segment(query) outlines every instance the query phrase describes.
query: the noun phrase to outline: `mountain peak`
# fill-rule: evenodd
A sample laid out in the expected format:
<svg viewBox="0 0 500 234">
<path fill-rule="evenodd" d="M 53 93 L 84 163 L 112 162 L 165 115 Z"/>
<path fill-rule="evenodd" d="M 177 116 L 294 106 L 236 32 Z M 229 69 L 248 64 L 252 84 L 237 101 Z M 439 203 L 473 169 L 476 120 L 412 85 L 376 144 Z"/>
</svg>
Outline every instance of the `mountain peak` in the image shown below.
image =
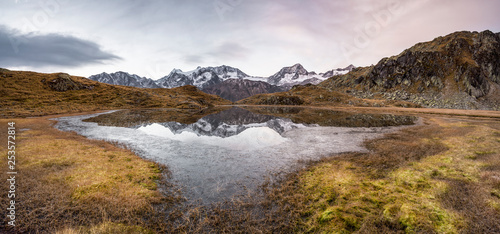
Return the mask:
<svg viewBox="0 0 500 234">
<path fill-rule="evenodd" d="M 130 73 L 122 71 L 118 71 L 110 74 L 119 74 L 128 75 L 132 75 Z"/>
<path fill-rule="evenodd" d="M 173 69 L 170 74 L 162 78 L 157 81 L 158 85 L 165 88 L 170 88 L 182 86 L 187 85 L 193 85 L 201 89 L 207 86 L 219 83 L 227 79 L 233 78 L 234 79 L 240 79 L 250 77 L 239 69 L 224 65 L 215 67 L 204 67 L 198 66 L 195 70 L 184 72 L 179 69 Z"/>
<path fill-rule="evenodd" d="M 300 72 L 305 74 L 305 73 L 309 72 L 299 63 L 298 63 L 294 64 L 294 65 L 290 67 L 286 67 L 283 69 L 291 69 L 291 70 Z"/>
<path fill-rule="evenodd" d="M 136 87 L 145 88 L 159 88 L 159 86 L 151 79 L 132 74 L 122 71 L 118 71 L 113 73 L 107 74 L 109 73 L 104 72 L 100 74 L 89 76 L 88 79 L 104 83 L 116 85 L 120 85 Z"/>
<path fill-rule="evenodd" d="M 494 33 L 489 30 L 487 30 L 480 32 L 460 31 L 449 34 L 445 36 L 440 36 L 430 41 L 418 43 L 410 48 L 406 50 L 401 53 L 402 55 L 408 51 L 415 52 L 452 52 L 457 50 L 461 50 L 463 46 L 468 46 L 474 44 L 476 39 L 480 40 L 484 39 L 485 40 L 495 41 L 498 36 L 499 35 Z"/>
<path fill-rule="evenodd" d="M 268 78 L 268 83 L 275 85 L 281 86 L 285 85 L 290 87 L 296 84 L 302 83 L 303 81 L 308 80 L 312 78 L 322 78 L 314 72 L 309 72 L 299 63 L 292 66 L 283 68 L 277 73 L 273 75 Z"/>
<path fill-rule="evenodd" d="M 288 67 L 284 67 L 280 70 L 282 71 L 293 72 L 299 72 L 304 74 L 308 72 L 300 63 L 297 63 L 293 65 Z"/>
<path fill-rule="evenodd" d="M 352 64 L 350 64 L 350 65 L 342 69 L 343 70 L 347 70 L 351 71 L 352 69 L 357 68 Z"/>
<path fill-rule="evenodd" d="M 174 68 L 170 73 L 170 74 L 177 73 L 181 73 L 184 72 L 180 69 L 178 69 Z"/>
<path fill-rule="evenodd" d="M 343 75 L 349 72 L 355 68 L 357 68 L 352 64 L 344 68 L 339 68 L 328 71 L 324 73 L 320 73 L 320 75 L 324 78 L 328 78 L 339 75 Z"/>
</svg>

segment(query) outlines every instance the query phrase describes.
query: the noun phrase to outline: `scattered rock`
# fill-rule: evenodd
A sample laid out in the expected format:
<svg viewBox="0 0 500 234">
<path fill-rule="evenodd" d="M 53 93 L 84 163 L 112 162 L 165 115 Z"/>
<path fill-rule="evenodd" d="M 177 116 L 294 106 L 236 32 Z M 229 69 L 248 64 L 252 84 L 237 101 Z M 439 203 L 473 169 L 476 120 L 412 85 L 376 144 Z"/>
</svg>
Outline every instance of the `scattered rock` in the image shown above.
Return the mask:
<svg viewBox="0 0 500 234">
<path fill-rule="evenodd" d="M 46 82 L 48 83 L 49 87 L 53 90 L 61 92 L 64 92 L 70 90 L 74 90 L 87 89 L 91 90 L 95 87 L 93 86 L 88 86 L 83 84 L 79 82 L 77 82 L 71 79 L 70 75 L 69 75 L 65 73 L 60 73 L 57 78 L 53 79 L 47 82 L 44 78 L 44 80 L 42 80 L 42 82 Z"/>
</svg>

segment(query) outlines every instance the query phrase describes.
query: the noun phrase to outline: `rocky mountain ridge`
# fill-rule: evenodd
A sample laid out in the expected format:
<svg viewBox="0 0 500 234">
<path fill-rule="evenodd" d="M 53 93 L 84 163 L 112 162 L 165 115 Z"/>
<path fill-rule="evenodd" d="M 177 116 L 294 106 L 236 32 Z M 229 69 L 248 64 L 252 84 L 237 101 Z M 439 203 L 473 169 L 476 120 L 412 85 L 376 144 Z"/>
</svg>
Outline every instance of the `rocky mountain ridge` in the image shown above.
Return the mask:
<svg viewBox="0 0 500 234">
<path fill-rule="evenodd" d="M 227 79 L 240 79 L 250 77 L 239 69 L 224 65 L 216 67 L 199 67 L 192 71 L 184 72 L 179 69 L 175 69 L 168 75 L 156 81 L 159 86 L 165 88 L 169 88 L 178 87 L 186 85 L 193 85 L 201 89 L 205 87 L 220 83 Z"/>
<path fill-rule="evenodd" d="M 402 100 L 412 102 L 426 107 L 464 109 L 487 109 L 500 110 L 500 36 L 490 31 L 476 32 L 468 32 L 464 31 L 453 33 L 443 37 L 439 37 L 431 41 L 420 43 L 404 51 L 398 55 L 382 59 L 375 66 L 357 68 L 348 74 L 335 76 L 319 84 L 319 86 L 335 91 L 339 91 L 363 98 L 384 98 L 394 100 Z"/>
<path fill-rule="evenodd" d="M 344 68 L 339 68 L 330 70 L 324 73 L 320 73 L 321 76 L 325 78 L 329 78 L 336 75 L 346 74 L 355 68 L 357 68 L 352 64 Z"/>
<path fill-rule="evenodd" d="M 89 79 L 103 83 L 111 84 L 116 85 L 121 85 L 134 87 L 145 88 L 161 88 L 154 80 L 125 72 L 120 71 L 109 74 L 105 72 L 88 77 Z"/>
<path fill-rule="evenodd" d="M 167 75 L 156 81 L 152 79 L 124 72 L 105 73 L 89 76 L 89 79 L 104 83 L 137 87 L 148 88 L 172 88 L 187 85 L 193 85 L 201 89 L 220 83 L 228 79 L 246 79 L 254 81 L 259 81 L 266 82 L 272 85 L 280 86 L 288 89 L 295 85 L 302 85 L 310 83 L 317 84 L 326 79 L 334 75 L 345 74 L 354 68 L 353 64 L 345 68 L 333 69 L 323 73 L 308 72 L 300 63 L 289 67 L 283 67 L 280 71 L 269 77 L 257 77 L 248 75 L 237 68 L 224 65 L 215 67 L 198 67 L 194 70 L 185 72 L 179 69 L 174 69 Z"/>
<path fill-rule="evenodd" d="M 256 94 L 280 92 L 288 90 L 295 85 L 317 84 L 334 75 L 345 74 L 354 68 L 353 64 L 345 68 L 333 69 L 324 73 L 317 74 L 306 70 L 300 63 L 289 67 L 285 67 L 272 76 L 266 78 L 250 76 L 236 68 L 224 65 L 216 67 L 198 67 L 194 70 L 185 72 L 179 69 L 174 69 L 166 76 L 158 80 L 154 80 L 136 75 L 132 75 L 125 72 L 107 73 L 103 73 L 88 77 L 92 80 L 110 84 L 121 85 L 145 88 L 171 88 L 192 85 L 207 93 L 219 95 L 227 100 L 236 101 L 249 97 Z"/>
<path fill-rule="evenodd" d="M 300 63 L 298 63 L 292 66 L 283 68 L 278 72 L 271 76 L 266 79 L 269 84 L 290 88 L 296 85 L 304 85 L 309 83 L 314 84 L 318 84 L 322 81 L 332 76 L 337 75 L 346 74 L 355 67 L 353 65 L 343 68 L 333 69 L 324 73 L 317 74 L 317 73 L 312 71 L 310 72 L 305 69 Z"/>
</svg>

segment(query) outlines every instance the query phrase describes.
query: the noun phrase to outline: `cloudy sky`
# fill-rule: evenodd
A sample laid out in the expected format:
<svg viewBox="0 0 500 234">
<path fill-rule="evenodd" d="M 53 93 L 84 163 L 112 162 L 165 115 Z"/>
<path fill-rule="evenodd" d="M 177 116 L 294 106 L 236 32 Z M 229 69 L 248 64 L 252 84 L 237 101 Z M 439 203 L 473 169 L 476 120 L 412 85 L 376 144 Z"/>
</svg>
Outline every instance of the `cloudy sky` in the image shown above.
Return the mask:
<svg viewBox="0 0 500 234">
<path fill-rule="evenodd" d="M 186 71 L 194 69 L 198 66 L 217 66 L 223 64 L 239 68 L 251 76 L 269 76 L 285 66 L 301 63 L 309 71 L 324 72 L 331 69 L 349 65 L 364 66 L 377 63 L 381 58 L 394 55 L 417 43 L 462 30 L 500 32 L 500 0 L 273 0 L 88 0 L 84 1 L 62 0 L 0 0 L 0 67 L 16 70 L 31 70 L 41 72 L 66 72 L 74 75 L 87 76 L 103 72 L 124 71 L 155 79 L 165 76 L 175 67 Z"/>
</svg>

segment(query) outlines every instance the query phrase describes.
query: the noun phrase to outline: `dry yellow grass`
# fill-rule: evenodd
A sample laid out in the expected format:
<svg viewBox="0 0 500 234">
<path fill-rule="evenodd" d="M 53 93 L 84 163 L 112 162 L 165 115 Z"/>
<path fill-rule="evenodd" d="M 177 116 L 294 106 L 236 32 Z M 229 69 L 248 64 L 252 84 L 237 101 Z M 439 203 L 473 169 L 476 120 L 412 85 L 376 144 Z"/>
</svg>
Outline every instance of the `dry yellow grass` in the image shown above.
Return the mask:
<svg viewBox="0 0 500 234">
<path fill-rule="evenodd" d="M 89 234 L 106 234 L 110 233 L 125 234 L 131 234 L 142 233 L 147 234 L 154 233 L 153 231 L 145 229 L 139 226 L 129 226 L 118 223 L 108 222 L 104 222 L 100 224 L 90 227 L 68 228 L 55 232 L 57 234 L 78 234 L 82 233 Z"/>
<path fill-rule="evenodd" d="M 73 133 L 61 132 L 51 127 L 50 121 L 45 118 L 34 118 L 30 119 L 14 119 L 8 120 L 15 122 L 17 131 L 16 140 L 16 165 L 18 173 L 16 197 L 17 207 L 17 231 L 30 231 L 51 232 L 66 228 L 98 225 L 99 228 L 120 227 L 125 230 L 132 226 L 141 224 L 141 213 L 152 209 L 153 204 L 158 202 L 163 198 L 157 189 L 157 182 L 162 176 L 160 167 L 156 164 L 142 159 L 127 150 L 122 149 L 101 141 L 88 140 Z M 7 167 L 6 158 L 7 120 L 0 120 L 1 132 L 1 165 Z M 6 190 L 2 189 L 0 193 L 1 204 L 6 204 L 7 200 Z M 2 181 L 6 180 L 6 172 L 0 175 Z M 21 132 L 20 129 L 30 129 Z M 105 227 L 101 226 L 106 222 Z"/>
<path fill-rule="evenodd" d="M 307 232 L 347 233 L 356 231 L 361 233 L 420 232 L 454 233 L 463 232 L 477 233 L 496 232 L 500 231 L 500 208 L 500 197 L 498 193 L 500 186 L 500 156 L 499 123 L 495 121 L 476 122 L 436 119 L 431 119 L 430 125 L 409 129 L 398 133 L 390 134 L 380 139 L 370 141 L 366 143 L 371 152 L 367 154 L 349 154 L 323 161 L 302 172 L 288 183 L 293 189 L 285 187 L 285 196 L 296 209 L 294 210 L 304 221 L 298 224 L 299 230 Z"/>
</svg>

